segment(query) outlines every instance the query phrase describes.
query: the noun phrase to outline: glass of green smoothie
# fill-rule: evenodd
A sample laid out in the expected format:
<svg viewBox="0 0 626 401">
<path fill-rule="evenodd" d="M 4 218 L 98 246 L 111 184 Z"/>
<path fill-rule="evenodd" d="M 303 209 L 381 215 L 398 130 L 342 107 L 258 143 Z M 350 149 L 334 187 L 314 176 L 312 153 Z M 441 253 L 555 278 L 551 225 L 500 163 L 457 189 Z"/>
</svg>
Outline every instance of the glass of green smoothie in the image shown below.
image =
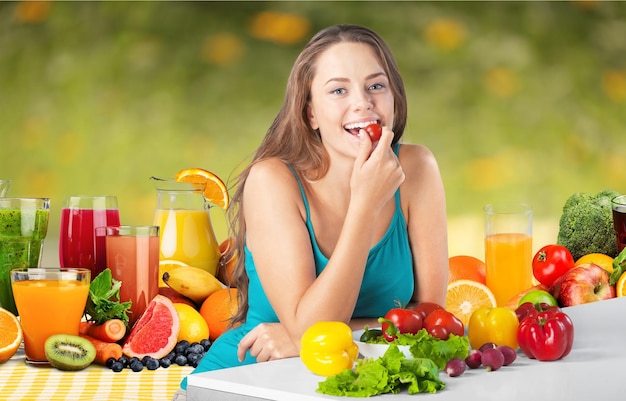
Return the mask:
<svg viewBox="0 0 626 401">
<path fill-rule="evenodd" d="M 0 197 L 4 197 L 6 196 L 11 184 L 11 180 L 8 180 L 0 179 Z"/>
<path fill-rule="evenodd" d="M 8 310 L 17 315 L 17 311 L 13 297 L 10 280 L 10 270 L 14 268 L 39 267 L 42 254 L 44 240 L 48 227 L 50 202 L 48 198 L 0 198 L 0 307 Z"/>
</svg>

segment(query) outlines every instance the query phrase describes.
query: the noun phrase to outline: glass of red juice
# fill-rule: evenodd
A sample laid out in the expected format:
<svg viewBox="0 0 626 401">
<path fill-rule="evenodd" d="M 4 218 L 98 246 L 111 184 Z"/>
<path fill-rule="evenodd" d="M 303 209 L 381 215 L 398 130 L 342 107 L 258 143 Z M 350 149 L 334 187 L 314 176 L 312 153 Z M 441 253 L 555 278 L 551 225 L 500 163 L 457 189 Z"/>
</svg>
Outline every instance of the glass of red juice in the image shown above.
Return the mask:
<svg viewBox="0 0 626 401">
<path fill-rule="evenodd" d="M 621 195 L 612 199 L 612 208 L 614 227 L 617 242 L 618 252 L 621 252 L 626 246 L 626 195 Z"/>
<path fill-rule="evenodd" d="M 159 262 L 159 226 L 118 226 L 106 228 L 106 244 L 107 266 L 110 270 L 113 278 L 121 282 L 120 293 L 120 302 L 131 301 L 129 321 L 131 326 L 143 314 L 151 300 L 158 294 Z"/>
<path fill-rule="evenodd" d="M 91 270 L 91 277 L 95 278 L 100 272 L 106 268 L 106 255 L 104 245 L 105 239 L 104 234 L 96 237 L 96 228 L 120 225 L 120 218 L 116 196 L 68 196 L 65 200 L 61 214 L 59 246 L 59 258 L 61 267 L 87 268 Z"/>
</svg>

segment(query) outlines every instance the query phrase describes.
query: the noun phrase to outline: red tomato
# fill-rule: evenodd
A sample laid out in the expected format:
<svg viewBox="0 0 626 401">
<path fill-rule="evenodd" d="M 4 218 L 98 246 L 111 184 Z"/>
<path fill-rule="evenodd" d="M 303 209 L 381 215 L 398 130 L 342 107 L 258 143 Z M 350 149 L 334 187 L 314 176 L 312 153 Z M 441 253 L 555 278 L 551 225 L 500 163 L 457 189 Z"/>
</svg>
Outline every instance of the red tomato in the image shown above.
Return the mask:
<svg viewBox="0 0 626 401">
<path fill-rule="evenodd" d="M 566 247 L 558 245 L 546 245 L 539 250 L 535 255 L 532 262 L 533 275 L 540 283 L 549 287 L 559 278 L 569 270 L 574 267 L 575 262 L 570 252 Z"/>
<path fill-rule="evenodd" d="M 446 340 L 449 334 L 454 334 L 458 336 L 464 336 L 464 324 L 455 316 L 444 309 L 437 309 L 428 315 L 428 317 L 423 321 L 423 326 L 432 336 Z M 444 338 L 438 337 L 443 335 L 444 331 L 440 329 L 444 329 L 447 334 Z"/>
<path fill-rule="evenodd" d="M 422 302 L 414 307 L 413 310 L 417 312 L 421 315 L 423 322 L 427 317 L 427 316 L 435 310 L 439 309 L 443 309 L 444 308 L 440 305 L 436 303 L 432 302 Z"/>
<path fill-rule="evenodd" d="M 391 321 L 399 333 L 404 334 L 410 333 L 415 334 L 422 329 L 422 319 L 419 314 L 410 309 L 400 308 L 395 308 L 388 311 L 384 318 L 385 319 Z M 390 342 L 398 337 L 394 334 L 387 333 L 387 330 L 391 324 L 383 321 L 381 329 L 386 340 Z"/>
<path fill-rule="evenodd" d="M 382 128 L 380 125 L 376 124 L 370 124 L 364 128 L 370 137 L 372 142 L 375 142 L 379 140 L 382 134 Z"/>
</svg>

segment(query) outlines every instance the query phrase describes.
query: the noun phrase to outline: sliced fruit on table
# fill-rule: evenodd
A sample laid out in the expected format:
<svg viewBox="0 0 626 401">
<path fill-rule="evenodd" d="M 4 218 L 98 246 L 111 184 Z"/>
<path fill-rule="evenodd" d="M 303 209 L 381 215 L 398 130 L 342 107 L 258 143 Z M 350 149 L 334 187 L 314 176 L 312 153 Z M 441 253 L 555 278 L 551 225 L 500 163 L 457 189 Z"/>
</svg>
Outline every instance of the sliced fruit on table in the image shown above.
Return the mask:
<svg viewBox="0 0 626 401">
<path fill-rule="evenodd" d="M 592 253 L 583 256 L 575 261 L 575 266 L 592 263 L 597 265 L 601 267 L 607 271 L 607 272 L 612 273 L 613 271 L 613 262 L 614 258 L 604 254 L 600 253 Z"/>
<path fill-rule="evenodd" d="M 205 339 L 209 338 L 209 330 L 208 325 L 198 310 L 188 305 L 180 303 L 174 303 L 174 307 L 177 311 L 180 322 L 180 330 L 177 339 L 178 342 L 185 340 L 190 343 L 199 342 Z"/>
<path fill-rule="evenodd" d="M 486 284 L 486 267 L 484 262 L 476 257 L 465 255 L 457 255 L 449 258 L 449 272 L 448 281 L 449 283 L 457 280 L 464 279 L 471 280 Z"/>
<path fill-rule="evenodd" d="M 200 308 L 200 312 L 209 326 L 209 337 L 211 341 L 214 341 L 229 328 L 231 319 L 238 312 L 238 293 L 236 288 L 225 288 L 214 292 L 203 302 Z"/>
<path fill-rule="evenodd" d="M 134 356 L 140 358 L 147 356 L 157 359 L 164 357 L 174 349 L 180 329 L 180 321 L 173 303 L 167 298 L 161 295 L 156 295 L 146 309 L 146 310 L 132 328 L 123 346 L 123 353 L 129 357 Z"/>
<path fill-rule="evenodd" d="M 175 181 L 190 183 L 202 190 L 205 199 L 211 203 L 224 209 L 227 209 L 230 202 L 229 194 L 225 184 L 217 175 L 207 170 L 200 168 L 187 168 L 178 172 L 175 176 Z"/>
<path fill-rule="evenodd" d="M 171 259 L 163 259 L 165 260 L 160 260 L 159 265 L 159 287 L 167 287 L 162 278 L 164 273 L 173 270 L 182 266 L 188 266 L 185 262 L 180 261 Z"/>
<path fill-rule="evenodd" d="M 96 356 L 96 350 L 94 346 L 88 339 L 78 336 L 66 334 L 56 334 L 47 338 L 44 345 L 45 349 L 45 354 L 51 366 L 63 371 L 76 371 L 81 370 L 89 366 L 94 360 Z"/>
<path fill-rule="evenodd" d="M 474 311 L 482 307 L 492 308 L 496 306 L 496 301 L 493 292 L 485 285 L 475 281 L 461 279 L 448 284 L 445 309 L 453 314 L 462 321 L 466 327 L 469 323 L 469 319 Z"/>
<path fill-rule="evenodd" d="M 4 362 L 11 358 L 17 351 L 23 339 L 23 334 L 21 326 L 18 319 L 14 314 L 7 310 L 0 308 L 0 363 Z"/>
<path fill-rule="evenodd" d="M 616 295 L 617 297 L 621 297 L 626 295 L 626 272 L 622 273 L 616 284 Z"/>
</svg>

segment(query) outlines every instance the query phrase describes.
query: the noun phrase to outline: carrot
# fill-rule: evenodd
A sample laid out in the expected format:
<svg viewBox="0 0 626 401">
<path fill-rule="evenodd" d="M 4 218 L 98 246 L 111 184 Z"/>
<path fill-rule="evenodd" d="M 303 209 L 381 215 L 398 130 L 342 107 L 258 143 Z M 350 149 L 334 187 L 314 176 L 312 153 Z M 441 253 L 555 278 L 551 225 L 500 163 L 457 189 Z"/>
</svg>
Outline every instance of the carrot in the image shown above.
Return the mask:
<svg viewBox="0 0 626 401">
<path fill-rule="evenodd" d="M 126 333 L 126 327 L 123 321 L 119 319 L 111 319 L 101 324 L 97 324 L 94 322 L 86 321 L 80 322 L 79 333 L 84 334 L 106 342 L 116 342 L 122 339 Z"/>
<path fill-rule="evenodd" d="M 106 362 L 109 358 L 113 358 L 118 359 L 122 356 L 122 346 L 114 342 L 110 342 L 102 341 L 93 337 L 84 334 L 80 334 L 80 336 L 90 341 L 94 346 L 96 350 L 96 356 L 93 362 L 101 365 L 106 366 Z"/>
</svg>

